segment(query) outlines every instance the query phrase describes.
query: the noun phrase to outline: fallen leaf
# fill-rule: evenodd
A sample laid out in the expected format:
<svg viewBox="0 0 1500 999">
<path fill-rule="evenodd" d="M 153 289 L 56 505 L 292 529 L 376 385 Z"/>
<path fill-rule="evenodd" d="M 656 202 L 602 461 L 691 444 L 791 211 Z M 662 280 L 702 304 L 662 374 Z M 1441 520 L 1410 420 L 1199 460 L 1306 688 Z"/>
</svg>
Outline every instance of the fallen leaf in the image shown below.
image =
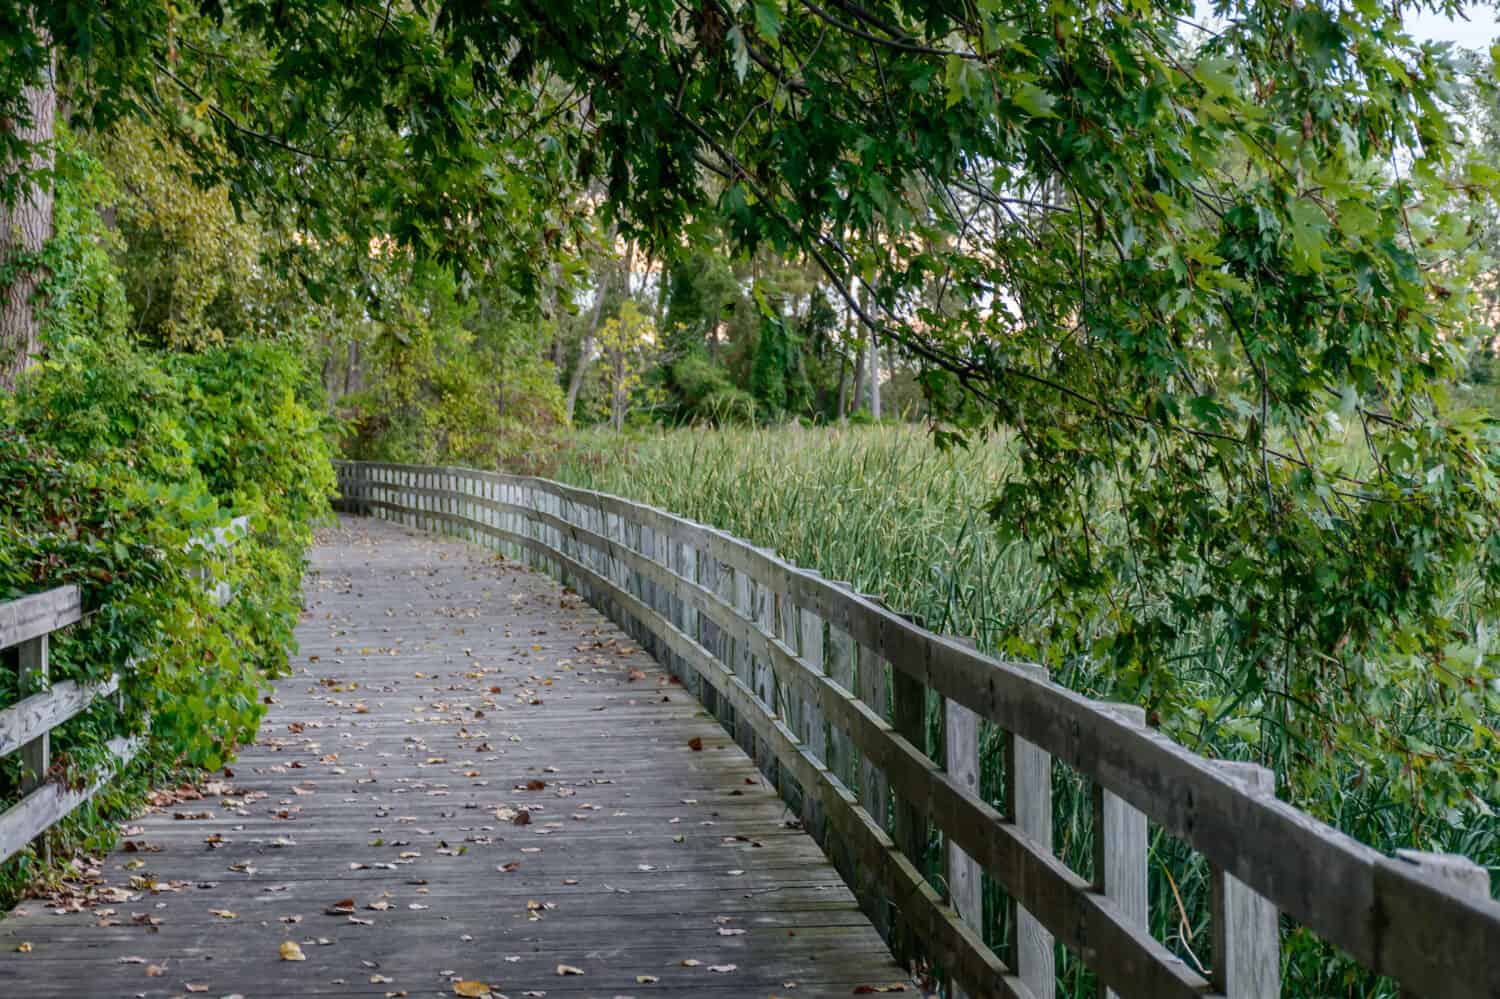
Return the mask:
<svg viewBox="0 0 1500 999">
<path fill-rule="evenodd" d="M 872 984 L 860 985 L 854 990 L 854 994 L 878 994 L 902 992 L 907 991 L 906 984 L 899 982 L 883 984 Z"/>
<path fill-rule="evenodd" d="M 563 964 L 558 964 L 556 970 L 556 974 L 560 976 L 581 976 L 585 974 L 583 970 L 574 966 Z"/>
<path fill-rule="evenodd" d="M 716 973 L 729 973 L 737 970 L 737 965 L 730 963 L 731 964 L 710 965 L 708 971 Z"/>
<path fill-rule="evenodd" d="M 280 958 L 284 961 L 306 961 L 306 956 L 297 942 L 288 940 L 283 942 L 279 948 Z"/>
<path fill-rule="evenodd" d="M 701 737 L 694 737 L 689 740 L 688 745 L 691 750 L 696 751 L 701 751 L 703 747 L 703 743 Z"/>
<path fill-rule="evenodd" d="M 461 980 L 454 983 L 453 990 L 455 995 L 472 999 L 481 999 L 490 995 L 492 991 L 489 985 L 483 982 L 475 980 Z"/>
<path fill-rule="evenodd" d="M 200 983 L 184 983 L 184 987 L 187 992 L 194 993 L 204 993 L 208 991 L 208 985 Z"/>
<path fill-rule="evenodd" d="M 639 984 L 653 984 L 658 983 L 660 979 L 658 976 L 642 974 L 636 976 L 636 982 Z"/>
<path fill-rule="evenodd" d="M 17 946 L 16 951 L 19 953 L 28 953 L 32 952 L 33 948 L 32 944 L 29 942 L 22 942 Z"/>
</svg>

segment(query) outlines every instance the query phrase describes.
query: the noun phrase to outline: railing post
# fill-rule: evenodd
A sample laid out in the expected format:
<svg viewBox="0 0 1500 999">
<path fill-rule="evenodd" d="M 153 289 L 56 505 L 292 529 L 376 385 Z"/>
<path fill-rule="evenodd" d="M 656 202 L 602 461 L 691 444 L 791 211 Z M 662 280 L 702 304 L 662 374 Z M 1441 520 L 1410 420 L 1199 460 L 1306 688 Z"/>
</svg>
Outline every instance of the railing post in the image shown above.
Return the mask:
<svg viewBox="0 0 1500 999">
<path fill-rule="evenodd" d="M 49 665 L 49 634 L 44 634 L 17 645 L 18 699 L 47 689 Z M 44 782 L 50 766 L 50 732 L 46 732 L 21 746 L 20 753 L 22 764 L 22 793 L 29 793 Z"/>
<path fill-rule="evenodd" d="M 778 717 L 778 685 L 770 661 L 755 656 L 753 663 L 753 688 L 758 699 L 771 717 Z M 754 627 L 767 637 L 774 637 L 775 598 L 773 593 L 765 583 L 752 577 L 752 602 Z M 776 758 L 770 744 L 763 741 L 758 746 L 756 761 L 761 772 L 768 775 L 772 786 L 780 788 L 779 771 Z"/>
<path fill-rule="evenodd" d="M 899 669 L 892 668 L 892 721 L 895 732 L 925 756 L 929 756 L 926 735 L 926 689 L 920 680 Z M 895 805 L 894 818 L 894 843 L 924 878 L 927 874 L 926 851 L 930 831 L 926 814 L 916 803 L 904 800 L 898 795 Z M 897 958 L 912 967 L 921 955 L 921 944 L 912 926 L 904 920 L 898 905 L 897 912 L 899 930 L 895 938 Z"/>
<path fill-rule="evenodd" d="M 720 664 L 726 663 L 726 637 L 717 624 L 707 613 L 699 617 L 699 641 Z M 717 596 L 722 596 L 723 588 L 721 564 L 711 554 L 708 548 L 699 553 L 702 585 L 709 592 Z M 720 704 L 717 690 L 712 683 L 700 683 L 700 698 L 710 713 L 722 723 L 725 721 L 725 707 Z"/>
<path fill-rule="evenodd" d="M 1094 884 L 1096 889 L 1112 900 L 1128 921 L 1142 928 L 1147 927 L 1149 914 L 1148 867 L 1148 829 L 1145 815 L 1095 782 L 1093 788 Z M 1145 725 L 1146 711 L 1138 705 L 1109 705 L 1113 713 L 1137 726 Z M 1100 986 L 1097 994 L 1106 999 L 1118 999 L 1117 992 Z"/>
<path fill-rule="evenodd" d="M 888 721 L 890 717 L 886 662 L 875 650 L 860 643 L 858 647 L 856 682 L 858 698 L 880 718 Z M 882 831 L 890 828 L 889 785 L 885 774 L 862 751 L 860 755 L 858 801 Z M 885 896 L 872 872 L 862 872 L 861 881 L 869 898 L 867 910 L 876 929 L 887 940 L 891 940 L 890 900 Z"/>
<path fill-rule="evenodd" d="M 1010 820 L 1040 847 L 1050 852 L 1053 846 L 1051 778 L 1051 756 L 1046 751 L 1012 733 L 1006 732 L 1005 803 Z M 1011 946 L 1016 972 L 1037 999 L 1052 999 L 1055 993 L 1055 960 L 1053 936 L 1012 898 L 1010 928 Z M 1026 665 L 1019 667 L 1040 681 L 1048 682 L 1045 667 Z"/>
<path fill-rule="evenodd" d="M 980 717 L 973 711 L 951 700 L 943 699 L 944 768 L 953 780 L 976 797 L 980 795 Z M 949 902 L 964 923 L 982 932 L 983 922 L 983 894 L 982 873 L 979 864 L 956 844 L 948 840 L 945 844 L 946 874 Z M 967 999 L 967 993 L 951 982 L 949 995 L 956 999 Z"/>
<path fill-rule="evenodd" d="M 842 628 L 830 621 L 827 652 L 827 672 L 832 681 L 853 696 L 855 692 L 854 672 L 855 644 L 847 629 L 847 622 Z M 830 729 L 829 749 L 834 772 L 842 783 L 852 791 L 855 786 L 855 761 L 850 735 L 843 729 L 834 724 Z"/>
<path fill-rule="evenodd" d="M 49 634 L 43 634 L 17 645 L 18 700 L 48 688 L 49 656 Z M 22 745 L 19 752 L 22 764 L 21 793 L 28 794 L 46 781 L 50 765 L 50 730 Z M 50 862 L 50 851 L 43 836 L 41 842 L 44 861 Z"/>
<path fill-rule="evenodd" d="M 742 625 L 751 626 L 755 620 L 751 579 L 742 568 L 733 567 L 734 606 Z M 733 666 L 736 676 L 752 691 L 756 690 L 753 659 L 749 643 L 736 638 L 733 642 L 734 649 Z M 754 731 L 747 719 L 737 719 L 737 740 L 741 747 L 760 764 L 761 756 Z"/>
<path fill-rule="evenodd" d="M 1279 920 L 1276 906 L 1215 865 L 1211 869 L 1212 888 L 1213 963 L 1212 980 L 1215 990 L 1231 999 L 1276 999 L 1280 994 Z M 1250 794 L 1274 794 L 1274 776 L 1269 769 L 1251 763 L 1224 762 L 1218 765 Z"/>
<path fill-rule="evenodd" d="M 800 656 L 812 671 L 820 674 L 824 672 L 824 626 L 821 617 L 807 606 L 800 606 L 795 609 L 799 634 Z M 816 698 L 803 699 L 799 734 L 809 753 L 820 763 L 827 764 L 827 736 L 824 715 Z M 802 816 L 804 828 L 821 844 L 825 843 L 824 817 L 816 794 L 809 789 L 804 789 Z"/>
<path fill-rule="evenodd" d="M 1394 859 L 1384 863 L 1395 866 L 1409 865 L 1417 877 L 1433 887 L 1468 900 L 1486 902 L 1491 898 L 1489 870 L 1461 855 L 1400 849 L 1396 851 Z M 1401 999 L 1419 999 L 1428 993 L 1402 982 Z M 1457 974 L 1462 973 L 1450 967 L 1450 972 Z"/>
</svg>

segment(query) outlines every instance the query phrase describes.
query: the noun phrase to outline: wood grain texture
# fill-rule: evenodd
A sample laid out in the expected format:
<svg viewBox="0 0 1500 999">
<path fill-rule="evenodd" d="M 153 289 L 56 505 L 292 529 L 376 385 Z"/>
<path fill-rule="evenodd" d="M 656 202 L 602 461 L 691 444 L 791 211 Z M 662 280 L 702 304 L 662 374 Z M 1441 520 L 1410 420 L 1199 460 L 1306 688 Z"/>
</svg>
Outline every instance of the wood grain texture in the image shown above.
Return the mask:
<svg viewBox="0 0 1500 999">
<path fill-rule="evenodd" d="M 0 711 L 0 757 L 7 755 L 78 714 L 90 705 L 95 698 L 113 693 L 118 687 L 118 678 L 112 678 L 104 683 L 88 685 L 80 685 L 71 680 L 58 682 L 44 692 L 29 696 L 10 707 Z"/>
<path fill-rule="evenodd" d="M 451 995 L 455 977 L 485 980 L 511 996 L 534 990 L 565 999 L 589 996 L 849 996 L 860 985 L 906 980 L 846 887 L 753 764 L 697 702 L 614 624 L 546 577 L 477 547 L 419 535 L 390 523 L 360 519 L 323 533 L 315 550 L 292 675 L 280 682 L 257 743 L 243 751 L 220 794 L 150 812 L 128 838 L 140 847 L 108 857 L 100 874 L 127 899 L 61 915 L 35 900 L 0 922 L 0 996 L 180 996 L 190 982 L 249 999 L 322 995 Z M 585 557 L 567 571 L 601 589 L 606 577 Z M 279 961 L 278 948 L 287 939 L 300 943 L 306 962 Z M 120 959 L 136 957 L 165 969 L 159 979 Z M 324 914 L 345 897 L 355 902 L 352 914 Z M 579 967 L 585 976 L 558 976 L 558 964 Z M 161 920 L 155 928 L 132 921 L 134 912 Z M 161 890 L 131 886 L 142 875 Z"/>
<path fill-rule="evenodd" d="M 0 651 L 37 638 L 81 620 L 81 599 L 78 587 L 69 585 L 0 604 Z"/>
<path fill-rule="evenodd" d="M 0 862 L 7 860 L 23 849 L 44 832 L 96 794 L 111 779 L 113 772 L 134 756 L 140 746 L 137 740 L 113 739 L 107 746 L 120 764 L 102 774 L 93 784 L 79 788 L 69 788 L 54 781 L 40 784 L 0 815 Z"/>
<path fill-rule="evenodd" d="M 1212 867 L 1212 913 L 1214 960 L 1212 980 L 1217 991 L 1232 999 L 1276 999 L 1281 993 L 1281 969 L 1278 916 L 1275 906 L 1232 875 Z M 1251 763 L 1221 763 L 1222 767 L 1251 794 L 1274 794 L 1274 775 L 1266 768 Z"/>
</svg>

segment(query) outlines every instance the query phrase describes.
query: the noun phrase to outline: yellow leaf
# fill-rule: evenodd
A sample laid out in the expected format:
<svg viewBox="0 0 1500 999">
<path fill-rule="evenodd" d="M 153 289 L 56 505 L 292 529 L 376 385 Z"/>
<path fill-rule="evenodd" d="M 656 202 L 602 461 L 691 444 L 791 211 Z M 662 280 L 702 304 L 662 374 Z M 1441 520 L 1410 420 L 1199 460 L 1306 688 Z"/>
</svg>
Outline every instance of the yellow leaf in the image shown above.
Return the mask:
<svg viewBox="0 0 1500 999">
<path fill-rule="evenodd" d="M 29 942 L 23 942 L 18 945 L 16 949 L 18 953 L 28 953 L 32 952 L 33 948 L 32 944 Z"/>
<path fill-rule="evenodd" d="M 490 995 L 492 991 L 489 985 L 483 982 L 474 980 L 461 980 L 453 984 L 453 989 L 456 996 L 467 997 L 471 999 L 481 999 Z"/>
<path fill-rule="evenodd" d="M 279 953 L 282 960 L 287 961 L 306 961 L 306 956 L 297 942 L 288 940 L 283 942 L 279 948 Z"/>
</svg>

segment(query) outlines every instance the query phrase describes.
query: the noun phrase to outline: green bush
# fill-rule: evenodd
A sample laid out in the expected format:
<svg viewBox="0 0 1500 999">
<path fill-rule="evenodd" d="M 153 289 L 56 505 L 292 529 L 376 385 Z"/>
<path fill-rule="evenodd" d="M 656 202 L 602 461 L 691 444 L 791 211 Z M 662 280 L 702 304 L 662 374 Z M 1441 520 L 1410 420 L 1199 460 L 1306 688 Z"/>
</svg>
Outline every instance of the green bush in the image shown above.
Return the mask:
<svg viewBox="0 0 1500 999">
<path fill-rule="evenodd" d="M 0 602 L 69 583 L 81 587 L 86 621 L 52 637 L 51 678 L 91 683 L 120 674 L 123 710 L 109 697 L 54 732 L 53 747 L 61 778 L 77 785 L 101 775 L 109 738 L 146 734 L 145 765 L 219 766 L 255 734 L 269 679 L 284 667 L 300 605 L 300 578 L 312 523 L 326 508 L 333 481 L 325 435 L 314 413 L 293 398 L 299 361 L 288 348 L 263 344 L 218 348 L 196 355 L 156 354 L 114 338 L 99 342 L 78 337 L 53 346 L 48 360 L 27 374 L 15 395 L 0 402 Z M 0 809 L 20 797 L 19 760 L 14 754 L 0 762 Z M 243 515 L 247 530 L 218 546 L 193 543 Z M 17 694 L 14 670 L 0 670 L 0 704 L 14 703 Z M 23 859 L 0 884 L 34 873 L 32 862 Z M 231 594 L 222 608 L 214 597 L 220 588 Z"/>
</svg>

